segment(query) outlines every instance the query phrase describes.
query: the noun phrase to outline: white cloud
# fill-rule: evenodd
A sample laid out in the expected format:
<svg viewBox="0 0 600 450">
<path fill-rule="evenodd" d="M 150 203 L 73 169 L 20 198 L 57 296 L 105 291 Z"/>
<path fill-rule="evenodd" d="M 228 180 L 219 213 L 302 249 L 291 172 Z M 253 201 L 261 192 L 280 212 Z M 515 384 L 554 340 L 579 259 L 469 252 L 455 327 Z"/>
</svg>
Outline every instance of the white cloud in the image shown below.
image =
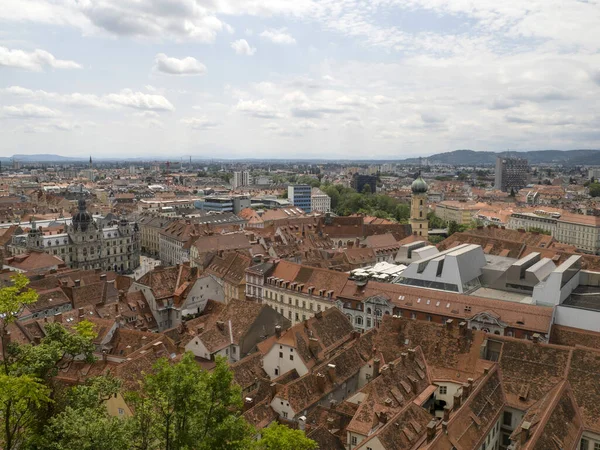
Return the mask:
<svg viewBox="0 0 600 450">
<path fill-rule="evenodd" d="M 181 122 L 193 129 L 198 130 L 204 130 L 214 128 L 218 126 L 217 122 L 209 119 L 206 117 L 201 117 L 199 118 L 182 118 Z"/>
<path fill-rule="evenodd" d="M 41 71 L 45 68 L 66 69 L 80 69 L 81 65 L 73 61 L 56 59 L 51 53 L 39 49 L 29 52 L 22 50 L 11 50 L 0 45 L 0 66 L 9 67 L 33 71 Z"/>
<path fill-rule="evenodd" d="M 280 118 L 283 116 L 277 110 L 268 104 L 263 100 L 249 101 L 239 100 L 235 108 L 235 110 L 256 118 L 267 119 L 271 119 Z"/>
<path fill-rule="evenodd" d="M 264 31 L 259 35 L 262 37 L 269 40 L 274 43 L 279 44 L 287 45 L 296 43 L 296 40 L 288 33 L 287 33 L 285 28 L 280 29 L 269 29 Z"/>
<path fill-rule="evenodd" d="M 170 57 L 163 53 L 158 53 L 155 58 L 155 63 L 154 70 L 165 74 L 174 75 L 200 75 L 205 74 L 207 70 L 206 66 L 193 57 L 186 57 L 181 59 Z"/>
<path fill-rule="evenodd" d="M 32 118 L 54 118 L 59 116 L 60 112 L 41 105 L 31 104 L 24 104 L 22 105 L 18 105 L 4 106 L 2 109 L 4 117 L 25 118 L 25 119 Z"/>
<path fill-rule="evenodd" d="M 164 111 L 173 111 L 175 108 L 168 99 L 161 95 L 136 92 L 130 89 L 124 89 L 117 93 L 111 93 L 103 96 L 99 96 L 94 94 L 84 94 L 76 92 L 69 94 L 61 94 L 39 90 L 33 90 L 17 86 L 11 86 L 0 91 L 18 97 L 23 97 L 43 101 L 49 101 L 61 103 L 74 107 L 88 107 L 102 109 L 109 109 L 119 107 L 129 107 L 141 110 Z"/>
<path fill-rule="evenodd" d="M 251 56 L 255 54 L 256 48 L 250 46 L 248 42 L 244 39 L 239 39 L 231 43 L 231 47 L 238 55 L 242 55 Z"/>
</svg>

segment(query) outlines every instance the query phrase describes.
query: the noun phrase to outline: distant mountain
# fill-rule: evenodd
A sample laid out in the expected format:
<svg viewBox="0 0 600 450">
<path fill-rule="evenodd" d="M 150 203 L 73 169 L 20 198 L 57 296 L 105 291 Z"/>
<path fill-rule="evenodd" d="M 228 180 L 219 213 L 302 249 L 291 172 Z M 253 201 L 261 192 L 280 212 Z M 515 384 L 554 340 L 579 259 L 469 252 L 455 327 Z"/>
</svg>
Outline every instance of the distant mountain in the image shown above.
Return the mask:
<svg viewBox="0 0 600 450">
<path fill-rule="evenodd" d="M 33 154 L 29 155 L 21 154 L 16 154 L 9 158 L 2 158 L 6 160 L 11 160 L 15 159 L 21 163 L 36 162 L 77 162 L 84 161 L 89 159 L 89 157 L 68 157 L 52 154 Z"/>
<path fill-rule="evenodd" d="M 430 164 L 467 165 L 494 165 L 497 157 L 514 156 L 527 159 L 530 164 L 554 164 L 577 165 L 600 165 L 600 150 L 569 150 L 565 151 L 553 150 L 526 151 L 524 152 L 493 152 L 466 150 L 458 150 L 450 152 L 441 153 L 422 158 L 428 160 Z M 399 162 L 409 164 L 418 164 L 421 158 L 409 158 Z"/>
</svg>

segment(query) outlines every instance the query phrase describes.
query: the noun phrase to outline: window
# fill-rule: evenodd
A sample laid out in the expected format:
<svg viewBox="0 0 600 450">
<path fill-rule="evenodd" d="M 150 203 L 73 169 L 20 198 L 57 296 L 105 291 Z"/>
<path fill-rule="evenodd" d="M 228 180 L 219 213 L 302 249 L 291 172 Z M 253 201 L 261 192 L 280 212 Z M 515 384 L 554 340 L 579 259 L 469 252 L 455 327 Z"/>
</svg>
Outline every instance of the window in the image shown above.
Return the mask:
<svg viewBox="0 0 600 450">
<path fill-rule="evenodd" d="M 301 320 L 299 318 L 299 313 L 295 313 L 295 320 L 297 321 Z"/>
<path fill-rule="evenodd" d="M 288 417 L 288 413 L 287 412 L 283 412 L 283 417 L 287 419 Z"/>
<path fill-rule="evenodd" d="M 442 395 L 446 395 L 447 393 L 447 386 L 440 386 L 439 389 L 439 394 Z"/>
<path fill-rule="evenodd" d="M 416 318 L 416 313 L 412 312 L 410 315 L 411 319 L 416 319 L 417 317 Z"/>
<path fill-rule="evenodd" d="M 507 411 L 505 411 L 503 415 L 503 425 L 509 427 L 511 427 L 512 423 L 512 413 Z"/>
<path fill-rule="evenodd" d="M 295 360 L 294 359 L 294 356 L 293 355 L 289 355 L 290 362 L 291 361 Z"/>
<path fill-rule="evenodd" d="M 594 443 L 594 450 L 600 450 L 600 443 L 596 443 L 598 442 Z"/>
<path fill-rule="evenodd" d="M 357 445 L 357 438 L 356 436 L 352 436 L 351 441 L 352 441 L 352 445 Z"/>
<path fill-rule="evenodd" d="M 279 370 L 280 369 L 276 368 L 274 370 L 274 375 L 277 376 L 279 375 Z"/>
<path fill-rule="evenodd" d="M 279 352 L 279 358 L 283 358 L 283 352 Z"/>
<path fill-rule="evenodd" d="M 120 408 L 118 408 L 118 412 L 119 416 L 125 415 L 124 414 L 124 409 Z"/>
<path fill-rule="evenodd" d="M 589 446 L 589 441 L 586 439 L 582 438 L 580 442 L 579 450 L 588 450 Z"/>
<path fill-rule="evenodd" d="M 372 314 L 372 310 L 369 306 L 367 309 L 367 314 Z"/>
<path fill-rule="evenodd" d="M 362 317 L 361 316 L 357 316 L 356 318 L 355 316 L 355 324 L 358 325 L 362 325 L 363 321 Z"/>
<path fill-rule="evenodd" d="M 366 325 L 369 329 L 372 326 L 371 319 L 372 318 L 367 318 L 366 321 Z"/>
</svg>

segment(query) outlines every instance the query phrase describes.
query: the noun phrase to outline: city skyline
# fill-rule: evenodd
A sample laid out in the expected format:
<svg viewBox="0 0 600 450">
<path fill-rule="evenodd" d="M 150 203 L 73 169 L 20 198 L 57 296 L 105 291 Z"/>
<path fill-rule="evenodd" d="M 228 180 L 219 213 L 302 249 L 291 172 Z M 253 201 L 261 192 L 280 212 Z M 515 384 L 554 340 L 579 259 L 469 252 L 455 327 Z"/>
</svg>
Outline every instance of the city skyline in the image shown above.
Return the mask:
<svg viewBox="0 0 600 450">
<path fill-rule="evenodd" d="M 25 6 L 16 0 L 7 0 L 0 13 L 0 151 L 1 155 L 53 153 L 66 156 L 143 157 L 165 156 L 204 158 L 400 159 L 467 148 L 492 151 L 546 149 L 600 148 L 597 102 L 589 101 L 600 93 L 599 30 L 592 25 L 600 20 L 600 9 L 594 2 L 534 3 L 480 1 L 471 6 L 458 1 L 417 0 L 409 2 L 293 2 L 159 1 L 136 4 L 109 0 L 100 3 L 35 0 Z"/>
</svg>

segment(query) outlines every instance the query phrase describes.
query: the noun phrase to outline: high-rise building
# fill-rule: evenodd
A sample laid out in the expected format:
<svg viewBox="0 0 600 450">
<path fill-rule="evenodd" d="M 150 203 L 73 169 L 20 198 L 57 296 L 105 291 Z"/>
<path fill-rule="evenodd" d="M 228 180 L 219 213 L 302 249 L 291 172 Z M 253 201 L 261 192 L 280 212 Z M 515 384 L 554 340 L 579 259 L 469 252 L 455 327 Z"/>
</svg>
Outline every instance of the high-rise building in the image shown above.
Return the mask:
<svg viewBox="0 0 600 450">
<path fill-rule="evenodd" d="M 428 235 L 427 203 L 427 194 L 428 186 L 424 179 L 419 175 L 417 179 L 414 180 L 411 186 L 412 193 L 410 223 L 413 235 L 421 236 L 427 239 Z"/>
<path fill-rule="evenodd" d="M 242 186 L 246 186 L 250 185 L 250 172 L 246 171 L 234 171 L 233 174 L 232 182 L 231 182 L 233 189 L 235 189 Z"/>
<path fill-rule="evenodd" d="M 371 194 L 376 192 L 377 176 L 373 175 L 368 175 L 354 174 L 351 184 L 352 188 L 356 190 L 357 192 L 362 193 L 368 184 Z"/>
<path fill-rule="evenodd" d="M 498 157 L 496 161 L 495 180 L 495 188 L 505 192 L 509 192 L 512 190 L 515 192 L 523 188 L 527 185 L 528 170 L 529 168 L 527 160 L 522 158 L 508 158 Z"/>
<path fill-rule="evenodd" d="M 303 210 L 307 213 L 311 213 L 311 193 L 312 189 L 310 185 L 299 184 L 295 185 L 288 185 L 288 200 L 295 206 Z"/>
</svg>

